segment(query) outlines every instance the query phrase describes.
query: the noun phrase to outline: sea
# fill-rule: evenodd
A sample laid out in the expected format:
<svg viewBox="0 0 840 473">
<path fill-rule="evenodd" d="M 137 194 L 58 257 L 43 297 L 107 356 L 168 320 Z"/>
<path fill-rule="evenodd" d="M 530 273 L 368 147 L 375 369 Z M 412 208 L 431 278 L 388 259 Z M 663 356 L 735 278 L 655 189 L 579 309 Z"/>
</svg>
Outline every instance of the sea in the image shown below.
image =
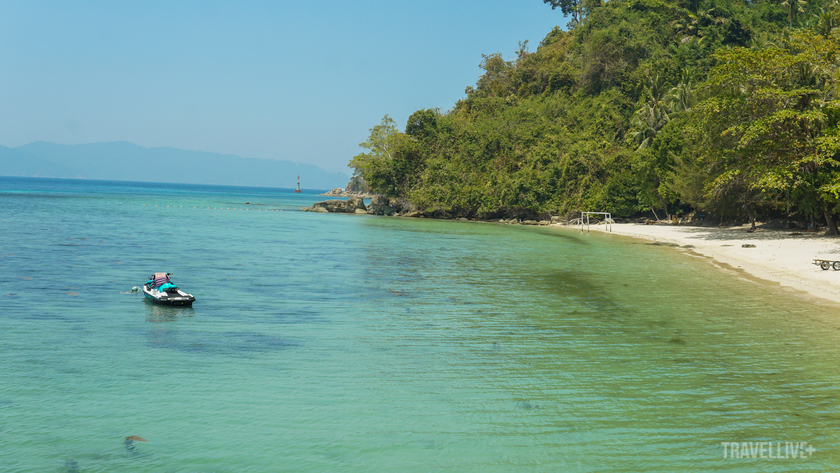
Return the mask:
<svg viewBox="0 0 840 473">
<path fill-rule="evenodd" d="M 840 309 L 736 276 L 687 251 L 599 232 L 486 223 L 300 212 L 301 208 L 325 198 L 310 190 L 297 195 L 290 189 L 3 177 L 0 186 L 0 472 L 735 472 L 840 471 Z M 135 291 L 154 272 L 172 272 L 172 281 L 197 299 L 192 309 L 155 306 Z"/>
</svg>

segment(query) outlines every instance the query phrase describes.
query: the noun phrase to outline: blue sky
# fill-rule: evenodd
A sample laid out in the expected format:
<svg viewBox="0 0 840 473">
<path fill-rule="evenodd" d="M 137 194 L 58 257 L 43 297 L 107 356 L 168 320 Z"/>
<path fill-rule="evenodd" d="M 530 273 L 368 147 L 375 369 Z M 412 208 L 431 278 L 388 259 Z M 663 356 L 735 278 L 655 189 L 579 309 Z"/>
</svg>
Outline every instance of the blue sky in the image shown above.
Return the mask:
<svg viewBox="0 0 840 473">
<path fill-rule="evenodd" d="M 531 51 L 555 25 L 564 26 L 568 20 L 540 0 L 476 1 L 472 0 L 382 1 L 377 0 L 269 2 L 248 1 L 90 2 L 3 1 L 0 5 L 0 145 L 15 146 L 41 140 L 67 144 L 126 140 L 146 147 L 163 146 L 310 163 L 332 171 L 349 172 L 345 164 L 360 151 L 358 144 L 366 139 L 370 128 L 387 113 L 403 128 L 409 115 L 419 108 L 450 109 L 480 74 L 481 54 L 500 53 L 512 60 L 520 41 L 529 40 Z"/>
</svg>

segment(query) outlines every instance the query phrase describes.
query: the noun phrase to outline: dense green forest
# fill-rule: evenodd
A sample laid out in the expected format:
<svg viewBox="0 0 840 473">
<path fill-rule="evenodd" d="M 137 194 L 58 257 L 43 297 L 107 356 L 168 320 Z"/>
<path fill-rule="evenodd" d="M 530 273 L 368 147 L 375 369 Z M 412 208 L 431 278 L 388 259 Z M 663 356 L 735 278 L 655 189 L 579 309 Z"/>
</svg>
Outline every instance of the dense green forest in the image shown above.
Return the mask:
<svg viewBox="0 0 840 473">
<path fill-rule="evenodd" d="M 532 52 L 525 41 L 510 61 L 498 53 L 483 56 L 481 77 L 448 112 L 428 108 L 411 114 L 403 131 L 387 116 L 373 128 L 362 152 L 350 161 L 356 183 L 366 182 L 371 191 L 406 200 L 432 214 L 481 218 L 560 214 L 582 210 L 614 212 L 619 217 L 652 211 L 671 217 L 695 210 L 727 218 L 755 218 L 776 215 L 818 219 L 834 230 L 840 203 L 840 102 L 837 95 L 840 70 L 840 1 L 644 0 L 546 0 L 546 14 L 566 13 L 572 19 L 565 30 L 555 26 Z"/>
</svg>

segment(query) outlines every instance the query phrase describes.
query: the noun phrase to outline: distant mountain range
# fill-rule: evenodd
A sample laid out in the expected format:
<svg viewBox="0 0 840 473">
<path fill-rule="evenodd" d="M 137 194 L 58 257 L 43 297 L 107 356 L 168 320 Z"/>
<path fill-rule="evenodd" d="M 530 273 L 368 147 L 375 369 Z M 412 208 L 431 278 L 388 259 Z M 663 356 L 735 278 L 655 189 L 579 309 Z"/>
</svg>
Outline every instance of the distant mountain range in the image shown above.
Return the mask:
<svg viewBox="0 0 840 473">
<path fill-rule="evenodd" d="M 147 148 L 127 142 L 115 142 L 74 145 L 64 145 L 45 142 L 37 142 L 13 148 L 0 146 L 0 175 L 7 176 L 94 179 L 151 182 L 205 184 L 290 188 L 295 187 L 297 176 L 301 177 L 301 187 L 307 189 L 329 189 L 346 186 L 349 175 L 327 171 L 316 166 L 285 161 L 254 158 L 243 158 L 239 156 L 163 147 Z"/>
</svg>

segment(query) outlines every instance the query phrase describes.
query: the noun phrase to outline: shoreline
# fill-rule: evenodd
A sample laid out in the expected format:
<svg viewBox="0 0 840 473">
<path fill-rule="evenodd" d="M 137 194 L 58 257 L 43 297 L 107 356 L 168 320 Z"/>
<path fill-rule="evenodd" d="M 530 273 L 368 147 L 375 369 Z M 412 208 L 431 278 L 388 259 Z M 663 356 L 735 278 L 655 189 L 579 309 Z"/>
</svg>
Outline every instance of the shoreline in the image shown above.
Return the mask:
<svg viewBox="0 0 840 473">
<path fill-rule="evenodd" d="M 745 230 L 749 227 L 702 227 L 661 224 L 653 225 L 623 223 L 612 225 L 612 234 L 660 243 L 682 250 L 689 256 L 707 259 L 721 270 L 759 284 L 771 286 L 790 294 L 805 298 L 817 303 L 826 302 L 830 305 L 840 307 L 840 271 L 824 270 L 812 263 L 815 258 L 840 261 L 840 238 L 831 238 L 788 230 L 769 230 L 760 228 L 751 234 Z M 592 225 L 589 230 L 609 234 L 604 225 Z M 552 225 L 552 227 L 577 231 L 579 227 L 567 227 Z M 742 245 L 754 245 L 754 247 L 742 247 Z"/>
<path fill-rule="evenodd" d="M 674 247 L 689 256 L 706 259 L 720 270 L 730 274 L 818 304 L 825 304 L 840 309 L 840 271 L 822 269 L 812 263 L 815 258 L 840 262 L 840 237 L 833 238 L 814 233 L 791 230 L 777 230 L 758 228 L 752 233 L 748 232 L 749 225 L 722 227 L 710 227 L 669 224 L 613 223 L 611 233 L 606 232 L 605 225 L 591 225 L 588 230 L 648 241 Z M 534 221 L 516 222 L 501 220 L 468 220 L 477 222 L 547 227 L 569 231 L 579 232 L 581 227 L 553 224 L 548 221 Z M 417 218 L 425 215 L 398 215 L 394 217 Z M 451 220 L 468 221 L 465 218 Z M 372 213 L 355 211 L 349 213 Z M 308 208 L 300 210 L 313 211 Z"/>
</svg>

